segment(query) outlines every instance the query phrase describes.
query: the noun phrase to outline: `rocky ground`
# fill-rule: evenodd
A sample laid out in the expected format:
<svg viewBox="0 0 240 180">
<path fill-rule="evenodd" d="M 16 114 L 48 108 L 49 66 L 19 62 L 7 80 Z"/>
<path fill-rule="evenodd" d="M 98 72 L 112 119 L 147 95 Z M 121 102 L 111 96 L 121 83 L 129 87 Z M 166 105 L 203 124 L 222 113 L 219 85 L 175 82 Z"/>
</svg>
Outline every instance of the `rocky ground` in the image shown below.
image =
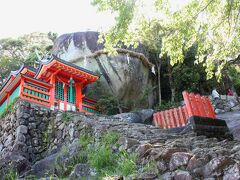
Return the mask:
<svg viewBox="0 0 240 180">
<path fill-rule="evenodd" d="M 64 116 L 60 113 L 53 113 L 51 117 L 53 120 L 50 127 L 56 130 L 50 131 L 52 134 L 50 143 L 44 154 L 43 158 L 34 162 L 27 159 L 25 155 L 20 152 L 10 152 L 1 156 L 0 167 L 0 172 L 5 179 L 12 179 L 8 177 L 18 177 L 11 175 L 12 171 L 6 171 L 6 167 L 9 167 L 9 162 L 17 168 L 18 176 L 19 179 L 38 179 L 45 177 L 56 179 L 62 178 L 71 179 L 154 179 L 170 179 L 181 180 L 202 179 L 211 180 L 216 179 L 233 180 L 240 179 L 240 145 L 238 139 L 236 124 L 238 124 L 240 112 L 235 112 L 230 114 L 220 114 L 219 118 L 226 119 L 231 130 L 235 136 L 235 140 L 219 140 L 216 138 L 208 138 L 191 133 L 182 135 L 170 133 L 166 131 L 153 126 L 136 123 L 129 123 L 118 117 L 94 116 L 86 115 L 79 113 L 74 113 Z M 111 140 L 110 148 L 113 156 L 120 153 L 125 152 L 130 155 L 124 161 L 131 155 L 136 155 L 136 159 L 131 166 L 126 166 L 127 170 L 134 165 L 133 169 L 127 176 L 117 170 L 115 174 L 101 171 L 101 176 L 100 178 L 97 166 L 92 166 L 91 159 L 81 160 L 86 157 L 86 147 L 95 148 L 94 152 L 100 152 L 102 147 L 99 139 L 109 132 L 113 132 L 119 135 L 114 143 Z M 93 139 L 86 144 L 80 142 L 81 137 L 85 137 L 86 133 Z M 101 164 L 104 159 L 99 162 L 104 168 L 107 164 Z M 119 164 L 121 160 L 116 161 L 112 159 L 113 162 Z M 111 165 L 115 168 L 115 163 Z M 102 142 L 106 144 L 109 142 Z"/>
</svg>

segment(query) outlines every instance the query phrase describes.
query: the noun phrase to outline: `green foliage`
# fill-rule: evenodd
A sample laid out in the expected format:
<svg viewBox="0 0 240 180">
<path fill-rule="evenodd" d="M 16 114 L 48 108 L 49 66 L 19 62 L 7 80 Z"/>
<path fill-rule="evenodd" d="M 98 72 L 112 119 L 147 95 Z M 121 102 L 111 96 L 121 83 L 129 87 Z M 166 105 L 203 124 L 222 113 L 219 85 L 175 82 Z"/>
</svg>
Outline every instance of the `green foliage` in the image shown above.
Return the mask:
<svg viewBox="0 0 240 180">
<path fill-rule="evenodd" d="M 193 0 L 185 2 L 184 6 L 173 7 L 174 1 L 162 0 L 149 1 L 143 0 L 136 1 L 128 0 L 119 1 L 101 0 L 93 0 L 93 4 L 97 6 L 99 10 L 103 11 L 107 10 L 116 13 L 116 24 L 109 31 L 102 34 L 106 42 L 105 47 L 111 52 L 113 47 L 122 42 L 127 46 L 137 44 L 139 41 L 149 45 L 153 49 L 157 50 L 161 59 L 166 54 L 171 58 L 171 65 L 178 63 L 182 63 L 184 59 L 185 53 L 194 43 L 198 44 L 196 59 L 196 63 L 202 63 L 207 72 L 207 79 L 214 77 L 214 73 L 219 79 L 222 76 L 221 71 L 229 58 L 236 58 L 239 53 L 240 44 L 239 40 L 240 32 L 240 23 L 239 13 L 240 1 L 235 0 L 231 1 L 227 0 Z"/>
<path fill-rule="evenodd" d="M 56 33 L 51 33 L 47 35 L 43 33 L 32 33 L 18 38 L 10 38 L 0 39 L 0 85 L 2 84 L 5 78 L 9 75 L 10 71 L 17 70 L 23 63 L 27 65 L 33 66 L 35 62 L 36 61 L 40 58 L 41 58 L 47 53 L 51 51 L 49 47 L 53 45 L 52 39 L 56 38 Z"/>
<path fill-rule="evenodd" d="M 6 171 L 4 174 L 3 179 L 4 180 L 14 180 L 18 178 L 18 174 L 16 169 L 12 166 L 10 166 Z"/>
<path fill-rule="evenodd" d="M 169 101 L 167 102 L 163 101 L 161 106 L 158 105 L 154 107 L 155 110 L 160 111 L 167 110 L 173 108 L 179 107 L 181 105 L 180 102 L 173 102 Z"/>
<path fill-rule="evenodd" d="M 240 67 L 238 66 L 237 66 L 232 65 L 228 67 L 228 73 L 233 83 L 234 87 L 239 95 L 240 91 Z"/>
<path fill-rule="evenodd" d="M 154 160 L 150 161 L 143 167 L 143 171 L 146 172 L 154 172 L 158 174 L 158 169 L 156 161 L 152 161 Z"/>
<path fill-rule="evenodd" d="M 133 174 L 137 171 L 137 166 L 136 164 L 137 158 L 136 154 L 131 154 L 131 155 L 125 151 L 121 151 L 119 157 L 117 170 L 120 175 L 127 176 Z"/>
<path fill-rule="evenodd" d="M 61 114 L 61 119 L 65 122 L 69 122 L 71 119 L 71 114 L 69 112 L 65 111 Z"/>
<path fill-rule="evenodd" d="M 136 173 L 138 168 L 136 164 L 137 158 L 136 154 L 130 154 L 125 151 L 116 152 L 111 148 L 116 145 L 120 135 L 115 132 L 109 132 L 102 135 L 99 140 L 95 142 L 91 135 L 88 133 L 83 132 L 79 139 L 79 142 L 81 146 L 81 151 L 73 156 L 69 162 L 63 163 L 60 160 L 62 156 L 66 156 L 68 152 L 68 146 L 63 146 L 60 154 L 56 162 L 56 173 L 59 178 L 67 177 L 72 170 L 76 164 L 83 163 L 88 163 L 91 167 L 96 169 L 98 177 L 104 177 L 108 175 L 120 175 L 127 176 Z"/>
<path fill-rule="evenodd" d="M 98 100 L 95 106 L 100 113 L 108 115 L 113 115 L 119 113 L 119 109 L 120 105 L 118 99 L 115 97 L 111 95 L 108 95 L 104 96 L 98 99 Z"/>
<path fill-rule="evenodd" d="M 0 119 L 3 118 L 8 114 L 12 112 L 13 112 L 15 105 L 17 102 L 19 98 L 20 97 L 16 97 L 16 99 L 15 97 L 11 104 L 8 104 L 10 105 L 6 108 L 4 110 L 0 115 Z"/>
<path fill-rule="evenodd" d="M 108 146 L 112 145 L 116 143 L 120 137 L 119 133 L 113 132 L 109 132 L 105 134 L 104 134 L 101 139 L 101 143 Z"/>
<path fill-rule="evenodd" d="M 109 172 L 110 171 L 114 171 L 114 166 L 117 161 L 117 156 L 114 154 L 113 153 L 109 146 L 105 146 L 103 145 L 99 147 L 98 147 L 92 152 L 90 154 L 89 158 L 89 162 L 92 167 L 96 168 L 97 171 L 101 174 L 105 171 Z"/>
<path fill-rule="evenodd" d="M 84 134 L 80 136 L 79 141 L 79 142 L 83 149 L 86 149 L 88 144 L 89 144 L 93 141 L 92 137 L 88 134 Z"/>
</svg>

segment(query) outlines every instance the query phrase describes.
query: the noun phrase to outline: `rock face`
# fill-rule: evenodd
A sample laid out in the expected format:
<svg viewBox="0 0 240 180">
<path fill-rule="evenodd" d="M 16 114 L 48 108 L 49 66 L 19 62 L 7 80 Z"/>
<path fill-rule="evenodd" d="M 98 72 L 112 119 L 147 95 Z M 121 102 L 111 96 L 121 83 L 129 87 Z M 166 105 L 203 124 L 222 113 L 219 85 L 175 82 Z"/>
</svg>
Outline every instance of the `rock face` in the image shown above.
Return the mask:
<svg viewBox="0 0 240 180">
<path fill-rule="evenodd" d="M 99 33 L 95 32 L 77 32 L 79 33 L 64 34 L 57 39 L 53 48 L 53 54 L 54 54 L 62 59 L 69 61 L 101 75 L 100 82 L 102 83 L 90 86 L 88 92 L 91 92 L 90 89 L 95 89 L 95 98 L 99 97 L 96 95 L 106 94 L 106 92 L 115 96 L 125 104 L 126 106 L 131 108 L 137 106 L 148 108 L 153 106 L 154 98 L 152 90 L 154 85 L 152 80 L 154 75 L 151 71 L 152 65 L 142 53 L 146 54 L 146 51 L 142 45 L 136 49 L 123 49 L 119 50 L 117 55 L 107 55 L 103 50 L 103 44 L 97 44 Z"/>
</svg>

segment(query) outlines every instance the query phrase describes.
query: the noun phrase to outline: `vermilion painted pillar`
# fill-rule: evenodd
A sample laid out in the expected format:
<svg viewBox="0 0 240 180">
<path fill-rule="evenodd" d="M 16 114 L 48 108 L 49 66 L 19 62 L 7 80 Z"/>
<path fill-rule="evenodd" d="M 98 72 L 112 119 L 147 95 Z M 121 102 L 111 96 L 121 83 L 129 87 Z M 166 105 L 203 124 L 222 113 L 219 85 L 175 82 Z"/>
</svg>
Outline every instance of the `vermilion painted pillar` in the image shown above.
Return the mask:
<svg viewBox="0 0 240 180">
<path fill-rule="evenodd" d="M 82 101 L 83 97 L 82 92 L 82 88 L 80 83 L 76 83 L 75 85 L 76 95 L 76 106 L 77 108 L 81 113 L 82 109 Z"/>
<path fill-rule="evenodd" d="M 6 103 L 6 107 L 8 107 L 10 94 L 11 93 L 7 92 L 7 98 Z"/>
<path fill-rule="evenodd" d="M 64 84 L 64 110 L 67 110 L 67 88 L 68 88 L 66 84 Z"/>
<path fill-rule="evenodd" d="M 55 75 L 51 75 L 50 82 L 50 83 L 52 86 L 52 88 L 50 90 L 50 109 L 53 110 L 54 110 L 54 106 L 55 94 L 55 85 L 56 79 Z"/>
<path fill-rule="evenodd" d="M 23 96 L 24 87 L 23 89 L 24 84 L 24 79 L 25 78 L 21 77 L 20 86 L 19 95 L 21 99 Z"/>
</svg>

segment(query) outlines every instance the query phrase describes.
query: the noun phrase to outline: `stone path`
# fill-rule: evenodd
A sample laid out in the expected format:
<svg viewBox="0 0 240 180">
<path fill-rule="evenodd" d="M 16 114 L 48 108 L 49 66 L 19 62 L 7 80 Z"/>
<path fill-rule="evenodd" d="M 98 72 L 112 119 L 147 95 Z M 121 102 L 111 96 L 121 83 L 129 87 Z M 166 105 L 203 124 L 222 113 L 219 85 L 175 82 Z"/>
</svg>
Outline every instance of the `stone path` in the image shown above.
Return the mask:
<svg viewBox="0 0 240 180">
<path fill-rule="evenodd" d="M 236 111 L 234 112 L 230 112 L 219 114 L 218 113 L 217 118 L 225 120 L 229 128 L 231 133 L 233 134 L 234 138 L 234 139 L 239 140 L 240 140 L 240 111 Z"/>
</svg>

